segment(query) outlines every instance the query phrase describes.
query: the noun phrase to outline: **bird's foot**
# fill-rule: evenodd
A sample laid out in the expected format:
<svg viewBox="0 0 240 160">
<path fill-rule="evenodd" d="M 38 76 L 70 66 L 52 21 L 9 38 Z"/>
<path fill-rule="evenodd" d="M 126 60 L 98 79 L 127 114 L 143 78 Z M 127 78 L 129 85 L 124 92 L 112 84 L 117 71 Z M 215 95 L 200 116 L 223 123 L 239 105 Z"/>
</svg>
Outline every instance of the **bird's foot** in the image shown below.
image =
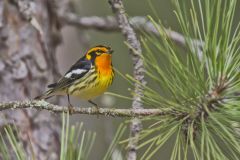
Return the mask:
<svg viewBox="0 0 240 160">
<path fill-rule="evenodd" d="M 100 108 L 97 104 L 90 100 L 87 101 L 94 106 L 94 109 L 97 113 L 97 118 L 99 118 L 99 114 L 98 113 L 100 112 Z"/>
<path fill-rule="evenodd" d="M 98 105 L 94 105 L 94 108 L 98 113 L 100 108 Z"/>
<path fill-rule="evenodd" d="M 70 103 L 68 106 L 68 111 L 71 116 L 74 112 L 74 108 Z"/>
<path fill-rule="evenodd" d="M 95 103 L 93 101 L 89 100 L 88 101 L 89 103 L 93 105 L 95 109 L 99 112 L 100 107 Z"/>
</svg>

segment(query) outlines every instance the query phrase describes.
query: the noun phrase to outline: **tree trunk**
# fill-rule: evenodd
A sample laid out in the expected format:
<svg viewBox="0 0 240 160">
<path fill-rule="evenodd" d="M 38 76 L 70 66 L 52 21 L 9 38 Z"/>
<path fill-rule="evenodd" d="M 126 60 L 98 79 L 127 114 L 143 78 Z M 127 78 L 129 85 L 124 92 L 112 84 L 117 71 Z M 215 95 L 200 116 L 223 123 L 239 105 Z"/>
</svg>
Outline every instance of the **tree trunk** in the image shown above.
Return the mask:
<svg viewBox="0 0 240 160">
<path fill-rule="evenodd" d="M 54 13 L 52 1 L 46 0 L 37 0 L 33 1 L 23 0 L 19 1 L 9 0 L 0 0 L 0 101 L 19 100 L 32 99 L 43 91 L 48 83 L 53 81 L 58 75 L 58 70 L 55 55 L 55 50 L 61 39 L 58 33 L 59 25 Z M 2 126 L 8 123 L 14 123 L 18 128 L 19 137 L 23 144 L 23 146 L 27 153 L 29 159 L 33 159 L 33 155 L 39 160 L 52 159 L 50 160 L 59 159 L 60 141 L 59 142 L 60 124 L 59 116 L 45 111 L 38 111 L 31 109 L 22 109 L 20 110 L 8 110 L 10 111 L 0 113 L 0 125 Z M 34 17 L 40 25 L 43 32 L 41 34 L 30 22 Z M 25 14 L 25 10 L 27 14 L 29 9 L 29 16 Z M 23 11 L 21 7 L 27 7 Z M 24 6 L 20 6 L 19 2 Z"/>
</svg>

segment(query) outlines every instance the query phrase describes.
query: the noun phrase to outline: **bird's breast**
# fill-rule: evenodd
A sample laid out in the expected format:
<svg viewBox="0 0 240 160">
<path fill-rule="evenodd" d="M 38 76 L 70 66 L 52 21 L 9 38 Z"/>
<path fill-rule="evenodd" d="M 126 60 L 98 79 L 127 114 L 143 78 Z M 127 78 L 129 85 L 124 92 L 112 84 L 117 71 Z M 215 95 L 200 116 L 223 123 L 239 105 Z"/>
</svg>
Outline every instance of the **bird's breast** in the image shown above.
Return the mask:
<svg viewBox="0 0 240 160">
<path fill-rule="evenodd" d="M 89 76 L 88 79 L 89 81 L 84 84 L 86 85 L 84 85 L 81 83 L 77 83 L 72 87 L 70 88 L 71 92 L 71 95 L 75 96 L 81 99 L 89 100 L 98 96 L 105 92 L 112 82 L 114 77 L 114 73 L 112 69 L 110 70 L 105 70 L 101 71 L 99 70 L 95 70 L 95 74 L 92 74 L 92 76 Z"/>
</svg>

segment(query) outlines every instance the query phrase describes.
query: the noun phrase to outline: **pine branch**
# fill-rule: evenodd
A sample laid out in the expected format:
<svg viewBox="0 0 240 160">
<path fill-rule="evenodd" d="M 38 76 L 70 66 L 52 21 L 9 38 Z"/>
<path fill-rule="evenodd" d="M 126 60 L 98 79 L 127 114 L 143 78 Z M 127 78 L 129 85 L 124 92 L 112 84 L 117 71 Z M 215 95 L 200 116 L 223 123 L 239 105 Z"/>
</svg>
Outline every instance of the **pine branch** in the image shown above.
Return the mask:
<svg viewBox="0 0 240 160">
<path fill-rule="evenodd" d="M 134 93 L 135 93 L 133 98 L 132 107 L 134 109 L 143 109 L 142 99 L 143 95 L 143 87 L 146 83 L 145 79 L 144 78 L 144 70 L 145 70 L 143 61 L 142 56 L 142 52 L 141 45 L 138 39 L 134 30 L 129 22 L 129 21 L 125 13 L 125 9 L 122 0 L 109 0 L 109 2 L 112 8 L 113 13 L 115 13 L 119 28 L 120 28 L 123 35 L 124 35 L 125 39 L 130 46 L 129 47 L 129 54 L 132 55 L 133 67 L 133 76 L 135 80 L 139 82 L 139 83 L 135 82 L 134 87 Z M 142 125 L 140 119 L 136 118 L 135 117 L 132 121 L 130 128 L 130 140 L 128 144 L 128 148 L 127 157 L 128 160 L 136 160 L 137 158 L 137 147 L 139 134 L 141 129 L 142 129 Z"/>
<path fill-rule="evenodd" d="M 156 116 L 160 116 L 169 114 L 170 115 L 174 114 L 174 112 L 172 111 L 165 111 L 165 112 L 159 109 L 125 109 L 105 108 L 100 108 L 98 109 L 94 107 L 88 107 L 84 108 L 79 106 L 80 107 L 73 107 L 73 114 L 80 114 L 97 115 L 101 115 L 115 117 L 137 117 Z M 56 113 L 68 112 L 69 110 L 68 106 L 61 106 L 52 104 L 47 102 L 43 100 L 38 101 L 38 100 L 28 100 L 24 101 L 16 101 L 4 102 L 0 103 L 0 111 L 6 110 L 9 109 L 17 109 L 30 108 L 40 110 L 45 110 L 50 111 Z"/>
</svg>

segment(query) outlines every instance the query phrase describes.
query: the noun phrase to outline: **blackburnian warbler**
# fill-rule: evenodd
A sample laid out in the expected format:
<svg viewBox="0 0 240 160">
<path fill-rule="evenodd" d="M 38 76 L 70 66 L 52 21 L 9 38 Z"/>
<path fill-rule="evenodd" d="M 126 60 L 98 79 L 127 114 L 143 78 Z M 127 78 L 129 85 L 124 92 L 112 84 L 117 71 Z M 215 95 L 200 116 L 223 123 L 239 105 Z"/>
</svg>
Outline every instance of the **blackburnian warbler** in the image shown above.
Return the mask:
<svg viewBox="0 0 240 160">
<path fill-rule="evenodd" d="M 113 52 L 110 47 L 99 45 L 88 50 L 86 54 L 81 58 L 73 65 L 71 67 L 59 81 L 55 83 L 48 85 L 49 90 L 48 90 L 40 96 L 36 97 L 36 99 L 46 99 L 56 95 L 67 95 L 68 99 L 68 103 L 71 111 L 72 107 L 70 100 L 69 95 L 72 95 L 84 100 L 86 100 L 90 103 L 98 107 L 97 104 L 92 101 L 93 98 L 102 94 L 112 83 L 114 76 L 114 72 L 113 70 L 111 57 Z"/>
</svg>

